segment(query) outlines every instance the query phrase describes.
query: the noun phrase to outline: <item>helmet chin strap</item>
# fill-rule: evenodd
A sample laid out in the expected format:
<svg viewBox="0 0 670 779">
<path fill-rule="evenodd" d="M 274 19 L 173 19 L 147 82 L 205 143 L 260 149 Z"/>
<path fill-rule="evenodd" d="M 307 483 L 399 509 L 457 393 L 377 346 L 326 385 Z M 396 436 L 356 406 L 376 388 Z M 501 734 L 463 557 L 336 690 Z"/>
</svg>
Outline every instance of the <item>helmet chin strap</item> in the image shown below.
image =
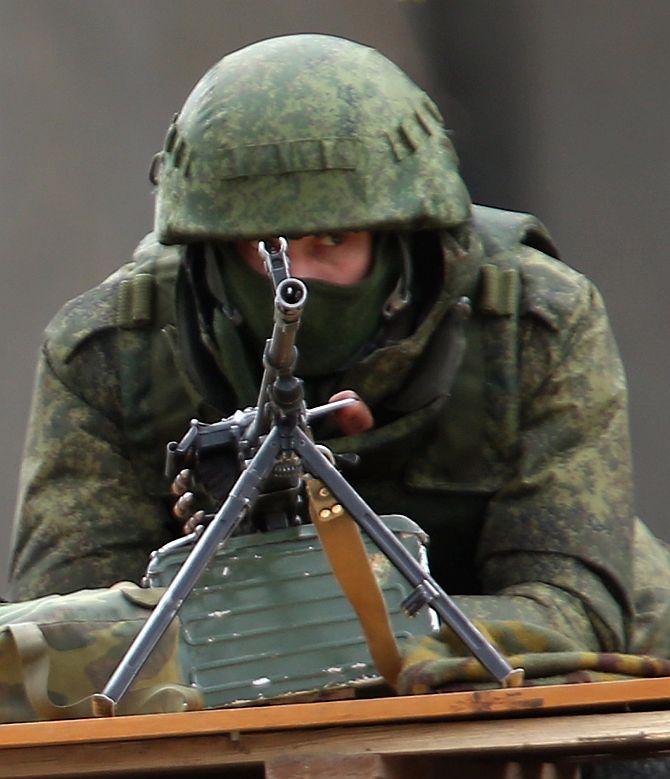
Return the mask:
<svg viewBox="0 0 670 779">
<path fill-rule="evenodd" d="M 391 321 L 408 306 L 411 302 L 412 268 L 412 261 L 408 237 L 406 233 L 393 233 L 394 237 L 398 240 L 401 252 L 402 264 L 402 269 L 401 274 L 393 290 L 385 302 L 382 308 L 382 316 L 386 322 Z"/>
</svg>

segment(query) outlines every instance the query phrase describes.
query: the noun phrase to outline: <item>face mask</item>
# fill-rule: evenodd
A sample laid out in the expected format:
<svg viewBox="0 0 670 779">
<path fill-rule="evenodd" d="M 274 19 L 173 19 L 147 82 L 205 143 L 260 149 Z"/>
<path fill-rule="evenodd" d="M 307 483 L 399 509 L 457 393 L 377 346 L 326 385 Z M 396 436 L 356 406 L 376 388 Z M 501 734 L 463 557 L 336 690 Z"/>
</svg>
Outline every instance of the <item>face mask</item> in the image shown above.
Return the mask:
<svg viewBox="0 0 670 779">
<path fill-rule="evenodd" d="M 342 370 L 364 355 L 383 323 L 382 308 L 393 289 L 401 272 L 400 251 L 395 240 L 376 240 L 372 268 L 366 278 L 356 284 L 343 286 L 310 279 L 304 280 L 308 290 L 308 299 L 297 338 L 299 357 L 296 374 L 305 377 L 323 376 Z M 266 339 L 270 337 L 273 321 L 273 296 L 269 279 L 253 270 L 238 256 L 232 247 L 226 245 L 221 247 L 218 265 L 221 282 L 230 306 L 238 310 L 243 320 L 243 332 L 260 355 Z"/>
</svg>

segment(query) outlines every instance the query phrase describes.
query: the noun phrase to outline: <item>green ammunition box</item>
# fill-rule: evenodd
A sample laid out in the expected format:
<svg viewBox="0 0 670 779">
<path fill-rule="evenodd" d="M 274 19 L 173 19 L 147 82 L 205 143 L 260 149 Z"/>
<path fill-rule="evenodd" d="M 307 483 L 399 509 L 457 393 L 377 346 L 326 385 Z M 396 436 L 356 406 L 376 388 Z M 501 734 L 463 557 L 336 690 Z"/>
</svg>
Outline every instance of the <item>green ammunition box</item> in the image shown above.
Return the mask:
<svg viewBox="0 0 670 779">
<path fill-rule="evenodd" d="M 258 703 L 310 692 L 315 697 L 328 697 L 333 691 L 382 683 L 373 663 L 358 619 L 335 579 L 312 524 L 276 531 L 234 537 L 220 547 L 180 611 L 182 638 L 182 666 L 190 671 L 190 683 L 202 690 L 207 708 Z M 396 638 L 400 644 L 413 635 L 427 635 L 437 628 L 437 616 L 427 607 L 410 619 L 399 605 L 412 589 L 390 563 L 363 533 L 368 555 L 385 599 Z M 169 543 L 152 555 L 145 581 L 150 587 L 164 587 L 172 580 L 193 546 L 190 537 Z M 427 565 L 425 551 L 427 536 L 414 522 L 403 516 L 392 515 L 381 518 L 411 554 Z"/>
</svg>

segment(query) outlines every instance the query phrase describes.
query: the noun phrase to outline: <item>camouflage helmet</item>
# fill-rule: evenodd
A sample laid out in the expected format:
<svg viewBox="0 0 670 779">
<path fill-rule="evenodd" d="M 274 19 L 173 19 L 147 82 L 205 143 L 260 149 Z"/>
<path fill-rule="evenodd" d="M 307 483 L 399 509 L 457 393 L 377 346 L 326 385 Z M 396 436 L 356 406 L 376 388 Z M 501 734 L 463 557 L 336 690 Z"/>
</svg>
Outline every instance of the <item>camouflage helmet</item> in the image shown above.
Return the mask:
<svg viewBox="0 0 670 779">
<path fill-rule="evenodd" d="M 470 199 L 458 172 L 458 162 L 436 105 L 396 66 L 373 49 L 342 38 L 308 34 L 267 39 L 227 55 L 203 76 L 170 126 L 163 148 L 152 167 L 152 179 L 157 185 L 155 228 L 160 242 L 170 244 L 214 240 L 252 239 L 267 235 L 296 236 L 340 231 L 439 228 L 457 225 L 470 217 Z"/>
</svg>

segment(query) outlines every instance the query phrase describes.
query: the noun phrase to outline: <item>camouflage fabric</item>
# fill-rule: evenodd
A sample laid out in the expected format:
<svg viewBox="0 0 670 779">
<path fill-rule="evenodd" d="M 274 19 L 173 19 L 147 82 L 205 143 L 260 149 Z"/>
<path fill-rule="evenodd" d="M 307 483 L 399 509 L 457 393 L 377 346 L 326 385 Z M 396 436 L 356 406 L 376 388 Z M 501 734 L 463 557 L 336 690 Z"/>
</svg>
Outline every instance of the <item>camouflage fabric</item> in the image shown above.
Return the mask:
<svg viewBox="0 0 670 779">
<path fill-rule="evenodd" d="M 292 236 L 348 230 L 402 231 L 412 266 L 411 303 L 348 363 L 328 375 L 308 375 L 305 395 L 312 406 L 340 389 L 354 389 L 374 412 L 375 428 L 359 436 L 341 437 L 328 420 L 315 427 L 315 436 L 338 452 L 356 452 L 362 460 L 349 479 L 379 514 L 407 514 L 430 534 L 432 573 L 461 606 L 513 655 L 523 655 L 536 678 L 571 671 L 612 672 L 602 653 L 670 654 L 667 606 L 669 566 L 665 550 L 633 519 L 625 379 L 601 297 L 589 280 L 559 261 L 545 229 L 531 216 L 471 207 L 443 121 L 431 100 L 389 61 L 368 48 L 340 39 L 309 34 L 265 41 L 227 56 L 204 77 L 174 120 L 152 170 L 157 184 L 156 231 L 141 243 L 132 262 L 97 287 L 67 304 L 49 325 L 41 354 L 21 476 L 10 586 L 15 599 L 110 585 L 119 578 L 140 579 L 149 553 L 177 534 L 162 466 L 165 442 L 180 438 L 193 416 L 210 423 L 256 401 L 261 369 L 259 349 L 226 304 L 225 274 L 214 243 L 271 234 Z M 407 658 L 406 689 L 439 686 L 473 672 L 447 636 L 427 640 Z M 349 306 L 332 325 L 332 338 L 349 331 L 356 306 Z M 472 302 L 472 317 L 458 325 L 464 295 Z M 463 341 L 466 345 L 454 382 L 449 370 Z M 631 661 L 619 659 L 613 670 L 631 672 Z M 632 553 L 637 541 L 641 564 L 635 565 Z"/>
<path fill-rule="evenodd" d="M 351 642 L 347 640 L 344 654 L 339 636 L 330 634 L 330 661 L 318 664 L 325 645 L 319 602 L 329 601 L 333 628 L 356 639 L 350 688 L 373 681 L 364 670 L 371 662 L 361 650 L 355 622 L 331 576 L 321 576 L 325 562 L 314 548 L 314 530 L 306 527 L 235 539 L 227 550 L 219 550 L 215 564 L 160 643 L 121 704 L 119 713 L 129 714 L 191 710 L 226 705 L 239 697 L 239 690 L 249 688 L 254 703 L 289 689 L 295 701 L 296 683 L 305 682 L 306 652 L 316 660 L 313 669 L 342 664 Z M 93 716 L 92 694 L 100 691 L 163 592 L 161 588 L 143 589 L 124 581 L 107 590 L 84 590 L 65 596 L 49 596 L 37 600 L 0 606 L 0 723 Z M 635 676 L 670 676 L 670 661 L 646 656 L 581 651 L 564 632 L 541 625 L 527 612 L 525 622 L 505 620 L 477 620 L 478 628 L 518 666 L 524 667 L 527 685 L 613 680 Z M 494 682 L 447 629 L 434 638 L 407 639 L 420 634 L 411 626 L 399 627 L 405 617 L 398 614 L 397 586 L 389 577 L 389 567 L 375 563 L 375 574 L 393 596 L 394 626 L 403 639 L 403 664 L 397 691 L 404 694 L 491 687 Z M 305 634 L 294 649 L 289 636 L 282 642 L 287 652 L 272 655 L 271 664 L 280 666 L 273 685 L 258 691 L 251 680 L 260 675 L 272 675 L 258 648 L 254 630 L 248 638 L 239 625 L 250 621 L 248 601 L 239 587 L 238 574 L 221 579 L 221 570 L 230 565 L 251 577 L 257 619 L 284 625 L 276 616 L 294 610 L 291 626 L 302 624 Z M 314 614 L 305 616 L 306 601 L 298 594 L 298 607 L 283 602 L 283 596 L 271 587 L 261 594 L 261 582 L 271 583 L 286 543 L 294 545 L 283 553 L 283 564 L 294 570 L 297 588 L 305 565 L 315 577 L 311 585 Z M 668 562 L 668 552 L 647 544 L 651 537 L 644 527 L 637 525 L 636 548 L 645 567 Z M 170 575 L 185 554 L 183 541 L 153 558 L 152 577 Z M 217 618 L 208 629 L 201 618 L 217 605 L 215 592 L 223 584 L 232 588 L 225 625 Z M 415 551 L 420 536 L 408 521 L 397 517 L 388 520 Z M 640 590 L 648 615 L 653 599 L 661 598 L 665 578 L 655 582 L 655 591 Z M 245 642 L 244 661 L 238 670 L 231 663 L 238 642 Z M 328 686 L 317 693 L 314 680 L 309 685 L 313 699 L 328 693 L 334 668 L 327 669 Z M 275 555 L 265 574 L 257 569 L 273 546 Z M 296 561 L 295 550 L 301 543 L 312 562 Z M 269 598 L 273 605 L 268 609 L 262 598 Z M 668 612 L 667 588 L 663 605 Z M 655 557 L 659 551 L 665 551 L 665 558 Z M 298 671 L 297 680 L 287 675 Z"/>
<path fill-rule="evenodd" d="M 340 230 L 444 228 L 462 223 L 469 215 L 470 198 L 458 172 L 457 158 L 435 103 L 396 66 L 374 50 L 345 39 L 322 35 L 293 35 L 261 41 L 226 56 L 201 78 L 167 132 L 164 147 L 152 168 L 158 184 L 155 230 L 160 241 L 180 244 L 207 239 L 225 240 L 273 235 L 295 236 Z"/>
<path fill-rule="evenodd" d="M 0 722 L 16 722 L 93 716 L 91 695 L 101 689 L 164 590 L 138 588 L 135 584 L 122 582 L 107 590 L 85 590 L 66 596 L 48 596 L 38 600 L 0 606 Z M 268 669 L 260 654 L 255 660 L 258 670 L 249 667 L 249 652 L 240 671 L 235 671 L 224 657 L 231 654 L 229 634 L 223 643 L 200 642 L 200 658 L 194 651 L 193 635 L 202 631 L 200 616 L 211 608 L 211 577 L 220 575 L 223 553 L 219 551 L 219 560 L 179 621 L 175 621 L 122 701 L 119 712 L 129 714 L 191 710 L 229 702 L 233 678 L 239 686 Z M 526 621 L 477 620 L 478 628 L 508 657 L 513 666 L 524 667 L 526 685 L 614 680 L 636 676 L 670 676 L 670 661 L 647 656 L 581 651 L 566 634 L 536 623 L 526 614 Z M 450 632 L 444 629 L 438 637 L 408 640 L 404 631 L 403 663 L 397 691 L 404 695 L 492 687 L 493 681 Z M 655 580 L 653 594 L 648 587 L 638 590 L 646 626 L 655 598 L 665 609 L 664 637 L 667 641 L 668 618 L 667 577 L 668 551 L 649 543 L 650 533 L 638 523 L 635 547 L 642 565 L 654 576 L 665 573 Z M 261 545 L 285 543 L 298 529 L 271 534 L 254 546 L 250 537 L 235 540 L 225 553 L 235 566 L 248 550 L 247 564 L 260 556 L 253 551 L 268 552 Z M 309 630 L 299 643 L 301 654 L 291 661 L 290 653 L 278 659 L 285 673 L 292 667 L 308 646 L 311 653 L 323 650 L 323 636 L 313 630 L 316 613 L 306 622 L 299 606 L 296 616 Z M 164 569 L 169 557 L 154 558 L 154 572 Z M 211 689 L 192 686 L 194 676 L 209 681 Z M 212 677 L 212 669 L 218 663 L 227 684 L 220 688 L 221 676 Z M 245 599 L 236 619 L 250 620 Z M 290 604 L 277 603 L 271 612 L 290 610 Z M 231 623 L 224 628 L 224 634 L 240 628 Z M 249 572 L 258 588 L 258 572 Z M 320 591 L 314 603 L 323 602 L 324 592 Z M 340 646 L 336 636 L 332 636 L 333 647 Z M 259 607 L 259 618 L 269 618 Z M 222 626 L 212 625 L 212 636 Z M 650 639 L 640 630 L 640 641 Z M 299 532 L 314 535 L 307 527 Z"/>
<path fill-rule="evenodd" d="M 432 535 L 431 562 L 435 576 L 473 617 L 544 625 L 568 636 L 579 649 L 620 651 L 628 647 L 632 597 L 630 472 L 623 373 L 599 295 L 584 277 L 537 250 L 516 242 L 487 241 L 495 253 L 486 256 L 473 229 L 456 241 L 450 234 L 418 233 L 413 248 L 432 294 L 427 312 L 408 337 L 389 343 L 322 386 L 312 386 L 312 403 L 339 386 L 355 388 L 374 410 L 378 425 L 364 435 L 342 439 L 325 428 L 316 433 L 340 451 L 358 451 L 363 461 L 350 479 L 379 513 L 401 512 L 413 518 Z M 161 456 L 165 441 L 180 437 L 193 415 L 211 421 L 255 400 L 256 355 L 250 355 L 233 323 L 228 320 L 225 352 L 209 329 L 198 278 L 179 275 L 179 250 L 163 248 L 149 239 L 142 244 L 135 263 L 66 306 L 50 326 L 42 356 L 23 469 L 12 575 L 12 596 L 20 598 L 110 584 L 121 576 L 139 579 L 149 553 L 172 536 Z M 450 310 L 463 293 L 472 297 L 474 310 L 466 326 L 467 351 L 448 401 L 438 366 L 444 362 Z M 130 313 L 119 319 L 120 302 L 131 290 Z"/>
<path fill-rule="evenodd" d="M 505 655 L 512 666 L 524 668 L 524 686 L 619 680 L 634 677 L 670 677 L 670 660 L 651 656 L 581 651 L 562 634 L 552 630 L 515 621 L 484 623 L 476 619 L 475 623 L 488 639 Z M 492 688 L 497 686 L 484 669 L 448 631 L 443 631 L 438 638 L 424 637 L 405 650 L 398 688 L 399 694 L 420 694 L 478 688 Z"/>
<path fill-rule="evenodd" d="M 314 525 L 239 536 L 217 550 L 214 558 L 121 701 L 117 712 L 127 714 L 327 699 L 386 689 L 376 670 L 353 609 L 342 592 L 325 557 Z M 109 589 L 88 590 L 0 606 L 0 722 L 89 717 L 96 711 L 92 694 L 102 692 L 114 670 L 194 546 L 192 536 L 170 543 L 153 554 L 148 572 L 149 588 L 123 581 Z M 390 629 L 399 643 L 431 631 L 431 614 L 426 611 L 412 619 L 402 610 L 401 601 L 412 589 L 368 541 L 369 566 L 381 598 L 387 598 Z M 384 525 L 416 561 L 423 559 L 425 534 L 405 517 L 384 517 Z"/>
<path fill-rule="evenodd" d="M 540 624 L 565 635 L 582 650 L 622 651 L 632 643 L 634 587 L 632 563 L 633 523 L 625 380 L 601 298 L 589 280 L 557 261 L 550 237 L 534 217 L 471 207 L 443 122 L 431 101 L 393 64 L 369 48 L 330 36 L 306 35 L 264 41 L 227 56 L 202 79 L 175 118 L 153 170 L 157 182 L 156 233 L 143 240 L 132 263 L 64 307 L 50 325 L 42 353 L 21 478 L 11 586 L 14 597 L 24 598 L 141 577 L 147 554 L 175 534 L 162 464 L 164 442 L 180 438 L 192 416 L 210 422 L 255 402 L 261 367 L 259 349 L 212 282 L 229 276 L 212 256 L 220 242 L 269 234 L 303 235 L 352 229 L 401 231 L 412 266 L 411 303 L 348 363 L 326 375 L 308 376 L 305 395 L 312 406 L 344 387 L 355 390 L 372 409 L 377 425 L 365 434 L 342 438 L 327 420 L 314 433 L 336 451 L 359 453 L 362 462 L 349 478 L 379 513 L 402 513 L 417 521 L 432 537 L 431 564 L 436 577 L 475 619 Z M 351 332 L 356 306 L 344 306 L 331 333 Z M 472 317 L 457 327 L 461 297 L 472 300 Z M 449 369 L 463 340 L 467 345 L 454 383 Z M 652 613 L 659 604 L 651 587 Z"/>
<path fill-rule="evenodd" d="M 127 581 L 107 590 L 85 590 L 66 596 L 50 596 L 34 601 L 0 606 L 0 723 L 92 716 L 92 695 L 102 689 L 159 597 L 163 590 L 146 591 Z M 186 683 L 179 655 L 179 628 L 176 620 L 163 637 L 119 708 L 119 713 L 151 713 L 203 708 L 202 694 Z"/>
<path fill-rule="evenodd" d="M 523 667 L 525 672 L 524 684 L 528 686 L 616 680 L 625 678 L 670 676 L 670 549 L 656 540 L 642 522 L 635 520 L 633 549 L 634 556 L 633 577 L 634 617 L 628 649 L 631 654 L 582 651 L 570 638 L 570 630 L 550 628 L 541 622 L 542 615 L 527 614 L 524 621 L 512 621 L 501 619 L 506 609 L 500 607 L 496 614 L 489 608 L 485 618 L 476 619 L 477 626 L 508 658 L 513 667 Z M 405 694 L 420 694 L 428 692 L 490 687 L 494 686 L 480 665 L 470 657 L 460 641 L 448 630 L 442 630 L 438 636 L 421 638 L 405 648 L 398 691 Z"/>
<path fill-rule="evenodd" d="M 670 548 L 657 540 L 643 523 L 637 520 L 635 524 L 633 552 L 634 614 L 629 651 L 639 654 L 653 654 L 670 659 Z"/>
</svg>

